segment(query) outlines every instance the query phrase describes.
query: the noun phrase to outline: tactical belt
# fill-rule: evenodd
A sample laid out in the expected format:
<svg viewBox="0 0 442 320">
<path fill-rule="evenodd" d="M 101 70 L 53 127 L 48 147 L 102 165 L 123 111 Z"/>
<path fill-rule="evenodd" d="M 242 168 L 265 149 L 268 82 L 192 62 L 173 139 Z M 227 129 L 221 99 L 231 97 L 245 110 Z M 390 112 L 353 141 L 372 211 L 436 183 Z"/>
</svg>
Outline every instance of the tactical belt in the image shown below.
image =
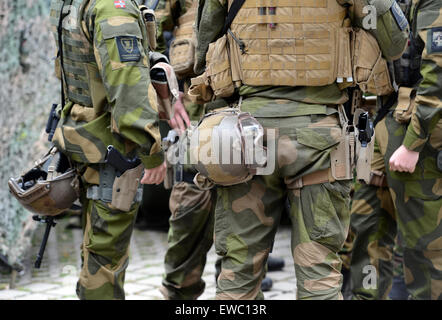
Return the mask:
<svg viewBox="0 0 442 320">
<path fill-rule="evenodd" d="M 111 188 L 96 186 L 97 185 L 93 186 L 92 186 L 87 189 L 87 196 L 86 194 L 87 199 L 96 200 L 100 200 L 104 202 L 108 203 L 112 202 L 112 193 L 113 189 Z M 143 189 L 139 188 L 134 199 L 134 202 L 141 202 L 143 193 Z"/>
<path fill-rule="evenodd" d="M 368 184 L 373 185 L 379 187 L 388 187 L 386 176 L 383 172 L 375 170 L 376 171 L 371 171 L 370 176 L 370 183 Z"/>
<path fill-rule="evenodd" d="M 111 165 L 105 164 L 101 164 L 99 170 L 100 180 L 100 184 L 91 186 L 87 188 L 87 193 L 86 195 L 87 199 L 96 200 L 100 200 L 107 203 L 111 203 L 112 201 L 113 187 L 117 172 Z M 143 189 L 138 187 L 136 195 L 133 202 L 141 202 Z"/>
<path fill-rule="evenodd" d="M 336 180 L 332 177 L 331 173 L 331 169 L 330 168 L 328 169 L 322 170 L 311 173 L 303 176 L 297 179 L 293 182 L 290 185 L 291 189 L 300 189 L 305 186 L 320 184 L 328 182 L 333 182 Z"/>
</svg>

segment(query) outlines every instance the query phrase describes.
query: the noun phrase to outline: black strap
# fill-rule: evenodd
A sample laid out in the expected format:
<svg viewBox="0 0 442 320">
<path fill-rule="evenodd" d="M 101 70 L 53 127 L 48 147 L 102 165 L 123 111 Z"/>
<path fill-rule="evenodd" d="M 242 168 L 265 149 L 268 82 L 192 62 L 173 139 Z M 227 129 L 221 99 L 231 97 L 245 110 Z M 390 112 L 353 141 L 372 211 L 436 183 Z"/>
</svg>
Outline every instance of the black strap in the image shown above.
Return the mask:
<svg viewBox="0 0 442 320">
<path fill-rule="evenodd" d="M 63 12 L 66 0 L 61 1 L 63 2 L 60 12 L 59 20 L 57 29 L 58 35 L 58 52 L 56 56 L 60 58 L 59 63 L 60 63 L 61 79 L 61 107 L 63 108 L 66 101 L 65 98 L 64 86 L 64 82 L 66 82 L 64 69 L 63 62 L 62 31 L 62 23 L 64 18 L 68 15 L 69 15 L 70 11 L 64 15 Z M 70 0 L 70 5 L 71 5 L 73 0 Z"/>
<path fill-rule="evenodd" d="M 379 122 L 389 113 L 390 109 L 394 104 L 397 100 L 398 96 L 398 92 L 395 92 L 389 96 L 388 99 L 384 105 L 382 102 L 382 97 L 378 97 L 381 107 L 378 112 L 373 124 L 373 127 L 375 127 L 378 122 Z"/>
<path fill-rule="evenodd" d="M 222 35 L 226 34 L 232 23 L 237 14 L 241 8 L 245 1 L 246 0 L 234 0 L 231 6 L 227 16 L 225 22 L 222 32 Z"/>
</svg>

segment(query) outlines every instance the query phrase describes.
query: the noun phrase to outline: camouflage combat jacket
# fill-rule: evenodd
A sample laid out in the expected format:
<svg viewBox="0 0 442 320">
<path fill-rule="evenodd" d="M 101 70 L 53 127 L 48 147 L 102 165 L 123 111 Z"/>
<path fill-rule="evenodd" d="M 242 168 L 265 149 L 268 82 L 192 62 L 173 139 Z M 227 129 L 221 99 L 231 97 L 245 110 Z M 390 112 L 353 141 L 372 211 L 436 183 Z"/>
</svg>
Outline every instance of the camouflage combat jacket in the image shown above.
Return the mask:
<svg viewBox="0 0 442 320">
<path fill-rule="evenodd" d="M 239 95 L 247 98 L 242 102 L 241 109 L 248 112 L 257 117 L 284 117 L 317 114 L 330 114 L 336 112 L 335 105 L 345 103 L 348 99 L 347 91 L 339 88 L 337 83 L 324 86 L 299 86 L 295 87 L 253 86 L 242 85 L 239 89 Z M 206 64 L 206 55 L 209 44 L 220 37 L 228 11 L 227 0 L 200 0 L 196 24 L 197 40 L 195 71 L 198 75 L 204 72 Z M 387 10 L 377 17 L 377 29 L 367 30 L 376 37 L 385 59 L 390 60 L 397 59 L 403 53 L 408 36 L 408 27 L 401 29 L 397 20 L 391 10 Z M 363 20 L 365 16 L 362 12 L 364 6 L 369 4 L 366 0 L 336 0 L 342 5 L 348 7 L 348 14 L 352 21 L 352 26 L 363 27 Z M 393 0 L 378 0 L 388 8 Z"/>
<path fill-rule="evenodd" d="M 441 118 L 442 110 L 442 1 L 438 0 L 413 0 L 412 8 L 410 14 L 412 36 L 420 49 L 422 53 L 420 73 L 421 73 L 422 79 L 417 88 L 417 93 L 410 123 L 402 144 L 410 150 L 420 152 L 429 139 L 436 150 L 442 150 L 442 122 Z"/>
<path fill-rule="evenodd" d="M 150 82 L 147 38 L 145 25 L 135 1 L 131 0 L 53 0 L 51 4 L 51 23 L 58 48 L 59 21 L 61 21 L 61 38 L 62 46 L 56 65 L 56 73 L 63 80 L 65 97 L 61 114 L 61 119 L 52 141 L 73 160 L 82 163 L 104 163 L 107 148 L 110 144 L 127 156 L 138 156 L 146 168 L 155 168 L 163 162 L 158 125 L 156 94 Z"/>
</svg>

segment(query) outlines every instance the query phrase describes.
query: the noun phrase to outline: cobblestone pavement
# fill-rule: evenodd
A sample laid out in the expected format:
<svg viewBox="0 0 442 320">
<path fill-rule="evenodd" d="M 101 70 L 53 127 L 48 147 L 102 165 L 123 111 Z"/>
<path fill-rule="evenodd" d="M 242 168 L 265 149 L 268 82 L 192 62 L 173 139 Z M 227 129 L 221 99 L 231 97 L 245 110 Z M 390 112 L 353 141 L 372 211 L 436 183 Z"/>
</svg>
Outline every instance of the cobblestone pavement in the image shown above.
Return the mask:
<svg viewBox="0 0 442 320">
<path fill-rule="evenodd" d="M 14 284 L 11 289 L 11 275 L 0 275 L 0 300 L 76 300 L 75 287 L 80 268 L 80 248 L 82 233 L 80 229 L 66 229 L 69 219 L 63 219 L 52 229 L 42 264 L 40 269 L 34 269 L 33 265 L 39 249 L 40 242 L 44 232 L 44 225 L 39 226 L 34 236 L 32 249 L 26 259 L 26 269 L 16 276 Z M 158 231 L 145 231 L 135 230 L 132 239 L 130 261 L 126 274 L 125 291 L 127 300 L 159 300 L 163 298 L 159 290 L 164 270 L 163 263 L 164 256 L 167 245 L 167 233 Z M 285 258 L 285 267 L 280 271 L 269 272 L 268 276 L 274 281 L 272 290 L 264 293 L 266 300 L 295 300 L 296 283 L 293 262 L 290 250 L 290 226 L 280 226 L 276 236 L 272 256 Z M 206 283 L 206 288 L 199 300 L 210 300 L 215 298 L 215 267 L 216 255 L 213 245 L 207 257 L 207 262 L 203 276 Z"/>
</svg>

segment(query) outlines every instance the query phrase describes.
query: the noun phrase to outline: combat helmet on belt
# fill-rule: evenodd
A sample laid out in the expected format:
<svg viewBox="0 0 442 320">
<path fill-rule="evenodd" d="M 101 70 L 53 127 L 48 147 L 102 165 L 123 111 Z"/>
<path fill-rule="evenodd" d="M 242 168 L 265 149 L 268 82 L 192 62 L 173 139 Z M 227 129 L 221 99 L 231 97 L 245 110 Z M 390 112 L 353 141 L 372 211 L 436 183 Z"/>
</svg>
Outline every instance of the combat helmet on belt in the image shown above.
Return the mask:
<svg viewBox="0 0 442 320">
<path fill-rule="evenodd" d="M 9 178 L 8 185 L 11 193 L 20 203 L 26 209 L 36 214 L 44 216 L 55 216 L 72 207 L 73 203 L 78 199 L 79 195 L 78 189 L 79 185 L 77 174 L 75 169 L 71 168 L 68 158 L 53 146 L 40 160 L 36 161 L 35 166 L 18 178 Z"/>
<path fill-rule="evenodd" d="M 264 167 L 266 163 L 266 149 L 263 145 L 264 130 L 260 123 L 248 113 L 240 111 L 238 108 L 225 108 L 206 114 L 200 121 L 197 127 L 189 134 L 190 144 L 190 158 L 198 173 L 194 180 L 197 185 L 205 184 L 202 180 L 207 179 L 214 184 L 226 186 L 242 183 L 249 180 L 256 174 L 257 168 Z"/>
</svg>

